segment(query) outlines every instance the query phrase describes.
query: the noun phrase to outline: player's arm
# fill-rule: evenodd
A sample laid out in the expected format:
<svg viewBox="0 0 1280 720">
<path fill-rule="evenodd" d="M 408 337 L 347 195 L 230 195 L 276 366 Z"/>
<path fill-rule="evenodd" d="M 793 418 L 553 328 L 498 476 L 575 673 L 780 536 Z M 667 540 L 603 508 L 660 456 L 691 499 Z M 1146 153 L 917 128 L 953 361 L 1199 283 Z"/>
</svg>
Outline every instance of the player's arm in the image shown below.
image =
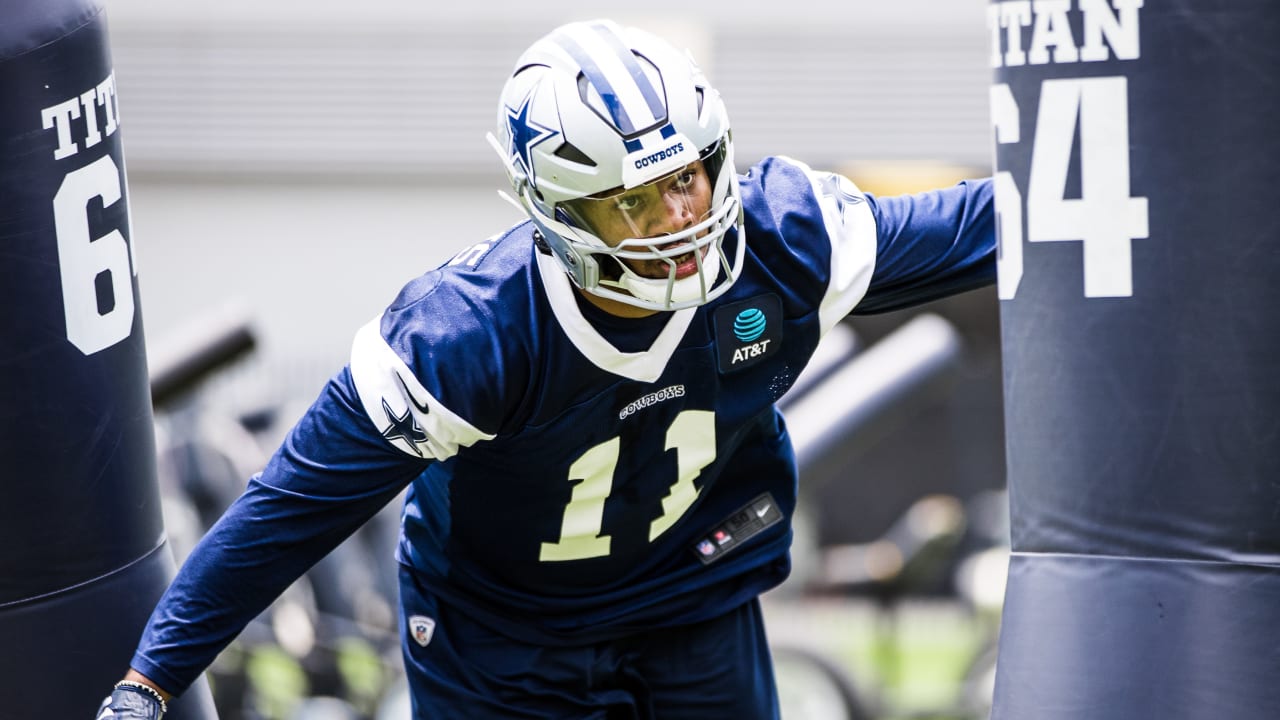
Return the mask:
<svg viewBox="0 0 1280 720">
<path fill-rule="evenodd" d="M 132 669 L 167 693 L 180 694 L 252 618 L 268 606 L 287 586 L 373 516 L 431 463 L 449 458 L 461 447 L 492 438 L 459 416 L 438 399 L 446 385 L 466 399 L 473 394 L 443 360 L 446 347 L 469 353 L 477 344 L 456 334 L 456 326 L 426 321 L 439 315 L 434 306 L 423 308 L 398 300 L 394 309 L 363 327 L 354 338 L 350 365 L 332 380 L 265 467 L 195 548 L 154 611 L 131 663 Z M 411 367 L 410 348 L 433 347 L 428 364 Z M 433 288 L 434 279 L 421 284 Z"/>
<path fill-rule="evenodd" d="M 330 382 L 261 472 L 194 549 L 153 612 L 131 663 L 131 678 L 160 691 L 162 697 L 182 693 L 235 636 L 297 578 L 375 514 L 427 465 L 428 460 L 395 450 L 365 412 L 348 369 Z M 112 694 L 134 704 L 147 694 L 131 685 Z M 146 714 L 122 714 L 117 710 L 115 718 L 146 718 Z"/>
<path fill-rule="evenodd" d="M 854 314 L 869 314 L 904 308 L 991 284 L 995 281 L 996 240 L 993 190 L 991 180 L 968 180 L 949 188 L 909 195 L 886 197 L 864 196 L 875 221 L 876 247 L 875 267 L 866 294 L 853 309 Z"/>
<path fill-rule="evenodd" d="M 808 237 L 807 228 L 820 224 L 826 243 L 792 245 L 792 251 L 824 286 L 819 308 L 820 329 L 824 334 L 850 313 L 868 314 L 904 308 L 993 283 L 995 279 L 996 244 L 993 187 L 991 180 L 967 180 L 948 188 L 902 196 L 878 197 L 862 192 L 851 180 L 837 173 L 815 171 L 802 163 L 785 157 L 751 176 L 757 184 L 769 184 L 773 189 L 770 206 L 756 209 L 772 217 L 774 231 L 793 238 Z M 796 180 L 802 177 L 808 194 L 796 192 Z M 758 190 L 753 197 L 766 195 Z"/>
</svg>

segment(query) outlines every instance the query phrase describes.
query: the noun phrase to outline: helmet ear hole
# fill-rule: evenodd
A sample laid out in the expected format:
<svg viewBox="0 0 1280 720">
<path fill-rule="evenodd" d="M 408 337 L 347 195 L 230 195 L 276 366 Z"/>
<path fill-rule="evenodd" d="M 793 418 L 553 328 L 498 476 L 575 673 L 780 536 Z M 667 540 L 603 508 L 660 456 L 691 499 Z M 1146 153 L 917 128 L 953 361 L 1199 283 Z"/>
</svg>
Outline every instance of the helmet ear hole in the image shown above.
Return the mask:
<svg viewBox="0 0 1280 720">
<path fill-rule="evenodd" d="M 593 167 L 597 167 L 597 163 L 591 159 L 588 155 L 579 148 L 566 140 L 553 154 L 563 159 L 583 165 Z"/>
</svg>

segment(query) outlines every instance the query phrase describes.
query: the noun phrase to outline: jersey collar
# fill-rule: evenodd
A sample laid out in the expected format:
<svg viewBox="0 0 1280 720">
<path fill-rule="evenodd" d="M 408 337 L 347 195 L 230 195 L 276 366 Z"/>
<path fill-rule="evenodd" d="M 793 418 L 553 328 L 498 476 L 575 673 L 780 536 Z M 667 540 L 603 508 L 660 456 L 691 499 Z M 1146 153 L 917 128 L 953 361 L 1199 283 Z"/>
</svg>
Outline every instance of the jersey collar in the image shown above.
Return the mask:
<svg viewBox="0 0 1280 720">
<path fill-rule="evenodd" d="M 647 351 L 629 353 L 620 351 L 601 335 L 584 317 L 574 296 L 575 291 L 566 275 L 552 256 L 533 250 L 537 265 L 547 297 L 556 318 L 573 345 L 590 361 L 603 370 L 637 381 L 654 382 L 660 377 L 672 355 L 689 327 L 697 308 L 689 308 L 672 312 L 666 325 Z"/>
</svg>

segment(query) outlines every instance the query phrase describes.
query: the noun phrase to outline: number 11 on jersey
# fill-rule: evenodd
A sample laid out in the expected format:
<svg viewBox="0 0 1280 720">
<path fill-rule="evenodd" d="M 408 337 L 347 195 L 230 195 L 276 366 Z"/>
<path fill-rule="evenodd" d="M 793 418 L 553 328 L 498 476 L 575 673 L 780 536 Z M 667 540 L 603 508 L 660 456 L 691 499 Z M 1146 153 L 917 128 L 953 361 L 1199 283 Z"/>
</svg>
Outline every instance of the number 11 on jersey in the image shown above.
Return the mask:
<svg viewBox="0 0 1280 720">
<path fill-rule="evenodd" d="M 556 543 L 542 543 L 539 561 L 554 562 L 607 556 L 611 549 L 611 536 L 602 534 L 604 507 L 612 488 L 620 453 L 620 438 L 616 437 L 590 448 L 570 466 L 567 479 L 575 484 L 562 518 L 560 538 Z M 653 541 L 673 525 L 692 505 L 700 493 L 693 480 L 714 460 L 716 451 L 714 413 L 710 411 L 686 410 L 678 414 L 666 432 L 665 448 L 677 452 L 677 478 L 662 501 L 662 513 L 650 523 L 649 542 Z"/>
</svg>

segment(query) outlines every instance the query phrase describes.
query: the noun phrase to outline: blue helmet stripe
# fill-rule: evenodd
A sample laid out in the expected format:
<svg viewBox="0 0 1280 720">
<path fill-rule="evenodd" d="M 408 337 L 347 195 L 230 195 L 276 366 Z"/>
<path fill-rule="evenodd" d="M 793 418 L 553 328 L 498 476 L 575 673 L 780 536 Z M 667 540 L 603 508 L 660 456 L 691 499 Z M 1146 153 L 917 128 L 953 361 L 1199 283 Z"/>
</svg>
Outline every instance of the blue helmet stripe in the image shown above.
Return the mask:
<svg viewBox="0 0 1280 720">
<path fill-rule="evenodd" d="M 568 36 L 558 34 L 555 38 L 557 42 L 574 60 L 581 68 L 588 81 L 596 90 L 603 100 L 615 125 L 624 136 L 635 132 L 635 127 L 608 79 L 605 74 L 586 51 Z"/>
<path fill-rule="evenodd" d="M 602 24 L 597 24 L 592 26 L 618 56 L 645 99 L 654 118 L 659 121 L 665 119 L 666 111 L 662 99 L 655 89 L 632 51 L 625 46 L 617 35 L 608 27 Z"/>
</svg>

